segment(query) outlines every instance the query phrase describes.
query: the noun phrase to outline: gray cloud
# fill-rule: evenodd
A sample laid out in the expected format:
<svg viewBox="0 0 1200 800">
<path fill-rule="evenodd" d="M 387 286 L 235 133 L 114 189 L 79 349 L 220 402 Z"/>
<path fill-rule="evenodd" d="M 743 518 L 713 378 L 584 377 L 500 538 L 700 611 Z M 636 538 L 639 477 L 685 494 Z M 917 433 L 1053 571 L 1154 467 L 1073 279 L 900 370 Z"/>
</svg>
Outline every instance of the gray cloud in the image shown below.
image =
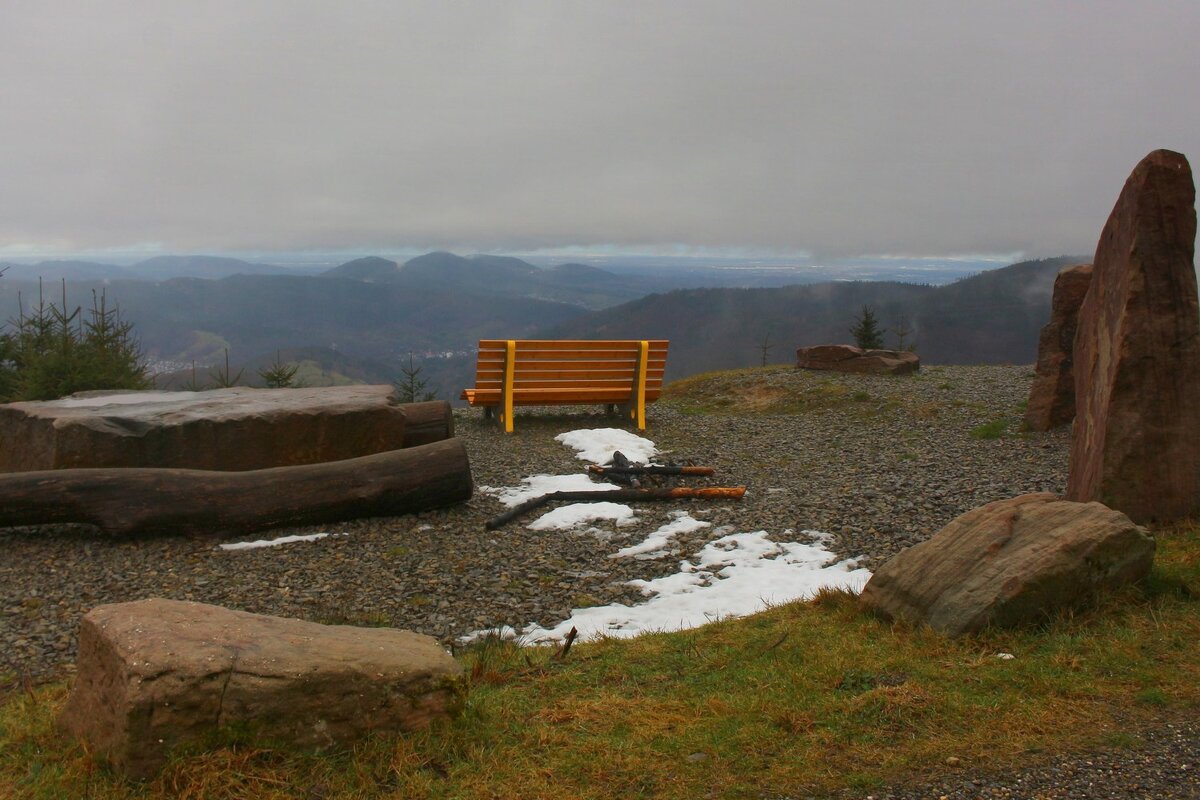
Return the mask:
<svg viewBox="0 0 1200 800">
<path fill-rule="evenodd" d="M 0 248 L 30 244 L 79 249 L 158 242 L 167 250 L 453 247 L 511 251 L 574 245 L 745 247 L 837 255 L 870 253 L 1089 252 L 1129 169 L 1149 150 L 1166 146 L 1200 159 L 1199 5 L 1182 2 L 679 2 L 351 3 L 5 3 L 0 10 Z"/>
</svg>

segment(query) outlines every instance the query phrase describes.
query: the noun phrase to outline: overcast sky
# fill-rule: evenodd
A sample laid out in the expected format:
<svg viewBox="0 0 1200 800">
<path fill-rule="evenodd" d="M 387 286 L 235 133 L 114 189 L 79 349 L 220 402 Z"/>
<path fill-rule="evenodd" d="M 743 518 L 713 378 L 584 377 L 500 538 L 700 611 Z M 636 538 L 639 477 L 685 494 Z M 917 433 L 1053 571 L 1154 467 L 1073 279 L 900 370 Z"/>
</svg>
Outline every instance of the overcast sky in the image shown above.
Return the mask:
<svg viewBox="0 0 1200 800">
<path fill-rule="evenodd" d="M 1145 153 L 1163 146 L 1200 159 L 1200 2 L 893 2 L 647 2 L 154 2 L 4 2 L 0 11 L 0 256 L 147 246 L 169 252 L 317 249 L 527 251 L 542 248 L 698 249 L 829 256 L 872 254 L 1089 253 L 1127 174 Z"/>
</svg>

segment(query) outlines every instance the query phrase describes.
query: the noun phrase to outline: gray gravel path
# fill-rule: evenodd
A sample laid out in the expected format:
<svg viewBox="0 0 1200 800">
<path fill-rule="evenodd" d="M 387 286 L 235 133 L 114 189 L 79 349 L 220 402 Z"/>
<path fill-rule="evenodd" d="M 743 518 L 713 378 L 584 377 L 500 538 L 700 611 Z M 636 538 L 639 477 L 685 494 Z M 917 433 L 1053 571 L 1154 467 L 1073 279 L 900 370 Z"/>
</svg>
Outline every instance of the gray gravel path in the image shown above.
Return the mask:
<svg viewBox="0 0 1200 800">
<path fill-rule="evenodd" d="M 832 533 L 829 547 L 871 569 L 904 547 L 924 540 L 954 517 L 983 503 L 1032 491 L 1062 491 L 1066 476 L 1068 433 L 1021 435 L 1016 430 L 1033 371 L 1028 366 L 929 367 L 916 377 L 890 378 L 833 375 L 781 369 L 733 380 L 726 393 L 742 408 L 793 397 L 819 398 L 799 414 L 693 414 L 668 402 L 651 406 L 648 435 L 671 460 L 714 466 L 712 485 L 746 485 L 749 493 L 741 503 L 646 504 L 638 508 L 639 524 L 574 533 L 537 533 L 516 522 L 497 532 L 485 532 L 483 523 L 503 508 L 493 497 L 479 492 L 467 503 L 449 510 L 252 535 L 133 539 L 106 539 L 81 525 L 0 530 L 0 640 L 6 644 L 0 671 L 47 679 L 71 670 L 79 616 L 93 605 L 156 596 L 204 601 L 252 611 L 330 622 L 389 625 L 431 634 L 449 645 L 468 632 L 497 625 L 556 624 L 575 607 L 641 598 L 626 582 L 674 573 L 679 561 L 726 531 L 766 531 L 779 541 L 805 540 L 805 529 Z M 473 410 L 458 411 L 457 431 L 468 447 L 476 485 L 513 486 L 529 474 L 582 472 L 585 464 L 552 437 L 570 429 L 612 426 L 612 421 L 591 409 L 518 412 L 515 435 L 505 436 Z M 608 558 L 619 547 L 640 541 L 682 507 L 714 526 L 678 538 L 670 556 L 648 560 Z M 345 534 L 274 548 L 231 552 L 218 549 L 221 542 L 315 532 Z M 985 794 L 951 783 L 946 790 L 876 797 L 1060 797 L 1055 794 Z M 979 438 L 978 427 L 1001 420 L 1008 426 L 1000 438 Z M 1187 727 L 1184 752 L 1197 753 L 1196 729 Z M 1134 793 L 1074 797 L 1200 796 Z M 1073 762 L 1072 774 L 1085 781 L 1090 771 Z M 1170 764 L 1154 762 L 1164 775 L 1175 775 Z M 1064 772 L 1054 785 L 1072 785 Z"/>
</svg>

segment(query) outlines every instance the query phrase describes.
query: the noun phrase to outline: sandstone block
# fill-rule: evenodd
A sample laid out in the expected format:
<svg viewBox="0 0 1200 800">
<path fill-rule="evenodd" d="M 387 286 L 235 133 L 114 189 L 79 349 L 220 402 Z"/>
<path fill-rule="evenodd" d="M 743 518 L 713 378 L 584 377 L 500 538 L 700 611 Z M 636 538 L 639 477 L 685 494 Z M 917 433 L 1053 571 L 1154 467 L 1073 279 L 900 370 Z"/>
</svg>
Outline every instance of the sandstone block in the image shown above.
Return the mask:
<svg viewBox="0 0 1200 800">
<path fill-rule="evenodd" d="M 390 385 L 291 389 L 259 389 L 239 387 L 198 392 L 87 392 L 54 401 L 0 404 L 0 473 L 70 468 L 111 467 L 170 467 L 224 471 L 239 471 L 336 461 L 402 448 L 405 443 L 405 410 L 395 399 Z"/>
<path fill-rule="evenodd" d="M 175 748 L 204 746 L 232 726 L 265 744 L 317 751 L 351 743 L 373 731 L 412 731 L 457 711 L 462 694 L 461 667 L 430 637 L 400 630 L 326 625 L 231 610 L 206 604 L 158 599 L 98 606 L 82 618 L 76 682 L 58 722 L 67 731 L 85 739 L 96 754 L 135 779 L 151 777 Z"/>
<path fill-rule="evenodd" d="M 1194 260 L 1196 225 L 1195 192 L 1189 164 L 1183 155 L 1159 149 L 1142 160 L 1129 177 L 1101 235 L 1094 261 L 1092 284 L 1080 310 L 1074 356 L 1077 413 L 1070 462 L 1067 498 L 1082 502 L 1098 500 L 1138 521 L 1167 521 L 1200 515 L 1200 350 L 1200 316 Z"/>
<path fill-rule="evenodd" d="M 1059 272 L 1054 285 L 1050 321 L 1043 327 L 1039 340 L 1037 365 L 1024 418 L 1027 428 L 1036 431 L 1046 431 L 1068 424 L 1074 419 L 1076 406 L 1073 350 L 1079 312 L 1091 282 L 1092 264 L 1068 266 Z"/>
<path fill-rule="evenodd" d="M 1097 592 L 1142 579 L 1150 570 L 1155 549 L 1153 537 L 1123 514 L 1096 503 L 1074 503 L 1043 492 L 991 503 L 961 515 L 928 540 L 903 551 L 874 573 L 860 597 L 864 606 L 889 619 L 925 624 L 950 636 L 964 635 L 990 625 L 1010 627 L 1043 621 L 1060 610 L 1078 607 L 1093 598 Z"/>
<path fill-rule="evenodd" d="M 817 346 L 797 348 L 797 368 L 871 374 L 891 374 L 896 375 L 912 373 L 919 369 L 919 357 L 913 352 L 871 349 L 866 350 L 850 345 L 817 345 Z"/>
</svg>

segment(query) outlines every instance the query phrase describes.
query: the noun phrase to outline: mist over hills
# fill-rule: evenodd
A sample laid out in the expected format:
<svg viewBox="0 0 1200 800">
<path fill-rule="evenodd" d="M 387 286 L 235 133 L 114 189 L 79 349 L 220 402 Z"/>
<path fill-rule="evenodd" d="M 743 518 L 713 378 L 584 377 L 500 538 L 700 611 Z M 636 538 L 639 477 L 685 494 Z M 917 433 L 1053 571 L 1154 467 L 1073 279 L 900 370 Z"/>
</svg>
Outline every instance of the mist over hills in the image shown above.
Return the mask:
<svg viewBox="0 0 1200 800">
<path fill-rule="evenodd" d="M 648 296 L 624 305 L 584 315 L 539 330 L 537 335 L 549 338 L 666 338 L 672 340 L 666 378 L 675 379 L 702 371 L 752 366 L 761 363 L 763 341 L 769 343 L 768 363 L 790 363 L 798 346 L 852 341 L 849 330 L 863 305 L 873 306 L 882 325 L 890 331 L 884 335 L 889 346 L 896 345 L 894 331 L 903 317 L 913 332 L 910 337 L 925 363 L 1032 363 L 1036 358 L 1037 334 L 1048 319 L 1054 277 L 1063 266 L 1085 260 L 1076 256 L 1018 263 L 939 287 L 891 282 L 843 282 L 764 289 L 689 289 Z"/>
<path fill-rule="evenodd" d="M 237 274 L 297 274 L 297 270 L 273 264 L 250 262 L 235 258 L 204 255 L 164 255 L 150 258 L 125 266 L 86 260 L 48 260 L 30 264 L 7 262 L 0 262 L 0 269 L 10 280 L 57 282 L 64 279 L 69 281 L 142 280 L 157 281 L 180 277 L 216 279 Z"/>
<path fill-rule="evenodd" d="M 486 255 L 461 256 L 441 250 L 413 258 L 403 264 L 376 257 L 357 259 L 322 273 L 322 277 L 335 277 L 403 286 L 415 291 L 453 291 L 488 294 L 492 296 L 532 298 L 576 305 L 589 309 L 605 308 L 657 291 L 676 287 L 678 283 L 631 276 L 619 276 L 602 269 L 579 264 L 564 264 L 543 268 L 514 257 Z"/>
<path fill-rule="evenodd" d="M 305 359 L 349 380 L 375 380 L 398 375 L 401 361 L 414 352 L 432 391 L 452 400 L 473 378 L 475 344 L 481 338 L 665 338 L 672 340 L 667 376 L 673 379 L 703 371 L 761 364 L 765 344 L 769 363 L 790 363 L 796 346 L 850 341 L 849 329 L 863 305 L 873 306 L 893 345 L 893 332 L 903 318 L 925 363 L 1032 363 L 1039 331 L 1048 318 L 1053 279 L 1060 267 L 1086 259 L 1067 257 L 1019 263 L 940 286 L 893 282 L 851 281 L 766 288 L 692 288 L 650 292 L 657 279 L 615 274 L 583 263 L 542 268 L 512 257 L 455 255 L 436 251 L 403 264 L 379 257 L 358 258 L 318 275 L 233 274 L 219 279 L 178 278 L 154 281 L 127 277 L 152 269 L 239 269 L 235 259 L 181 258 L 134 265 L 114 278 L 97 278 L 99 263 L 60 262 L 73 270 L 67 284 L 70 304 L 88 304 L 91 290 L 103 290 L 134 325 L 147 356 L 164 365 L 217 364 L 228 347 L 234 365 L 267 363 L 279 352 L 307 353 Z M 12 271 L 0 280 L 0 320 L 17 314 L 16 295 L 22 293 L 26 308 L 37 295 L 37 284 Z M 60 288 L 47 286 L 47 299 L 58 299 Z"/>
</svg>

